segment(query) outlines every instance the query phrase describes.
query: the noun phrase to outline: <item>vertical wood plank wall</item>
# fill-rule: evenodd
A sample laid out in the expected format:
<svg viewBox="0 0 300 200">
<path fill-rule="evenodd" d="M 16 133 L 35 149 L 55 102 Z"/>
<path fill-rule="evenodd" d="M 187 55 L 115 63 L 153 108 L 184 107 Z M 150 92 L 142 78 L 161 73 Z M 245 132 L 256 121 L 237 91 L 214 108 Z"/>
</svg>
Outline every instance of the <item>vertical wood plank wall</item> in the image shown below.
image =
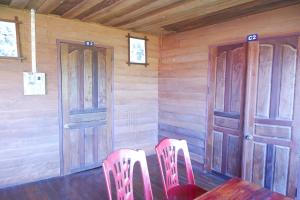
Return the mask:
<svg viewBox="0 0 300 200">
<path fill-rule="evenodd" d="M 8 60 L 0 59 L 0 188 L 6 186 L 42 179 L 59 175 L 59 157 L 58 90 L 57 53 L 56 39 L 75 41 L 93 40 L 98 44 L 112 46 L 114 50 L 113 94 L 114 100 L 114 148 L 128 147 L 144 149 L 149 153 L 154 151 L 154 147 L 157 142 L 158 106 L 158 85 L 157 81 L 158 73 L 159 41 L 158 37 L 149 35 L 148 52 L 150 66 L 127 66 L 127 31 L 72 20 L 68 20 L 53 16 L 37 15 L 36 24 L 37 46 L 37 63 L 38 71 L 47 73 L 47 96 L 23 96 L 23 78 L 22 71 L 31 71 L 30 28 L 30 20 L 29 11 L 16 10 L 5 7 L 0 7 L 0 19 L 12 19 L 17 15 L 22 23 L 20 27 L 21 46 L 23 55 L 26 59 L 22 62 L 14 60 Z M 145 34 L 133 34 L 141 37 Z"/>
<path fill-rule="evenodd" d="M 247 35 L 253 33 L 258 33 L 260 37 L 268 37 L 277 36 L 295 33 L 300 33 L 300 6 L 296 5 L 246 17 L 219 24 L 197 29 L 191 31 L 174 34 L 163 37 L 160 51 L 159 76 L 159 138 L 168 137 L 174 137 L 182 139 L 187 139 L 192 159 L 204 164 L 205 154 L 206 123 L 207 111 L 207 98 L 208 86 L 207 82 L 208 74 L 208 69 L 209 47 L 211 46 L 242 42 L 246 40 Z"/>
</svg>

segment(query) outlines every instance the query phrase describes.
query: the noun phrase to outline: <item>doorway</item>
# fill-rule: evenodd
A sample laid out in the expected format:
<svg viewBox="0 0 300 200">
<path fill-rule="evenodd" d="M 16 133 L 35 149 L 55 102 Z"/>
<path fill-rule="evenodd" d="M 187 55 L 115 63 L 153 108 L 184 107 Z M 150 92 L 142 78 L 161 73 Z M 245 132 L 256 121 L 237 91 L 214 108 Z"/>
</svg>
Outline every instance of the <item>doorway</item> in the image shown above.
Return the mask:
<svg viewBox="0 0 300 200">
<path fill-rule="evenodd" d="M 291 197 L 295 197 L 300 158 L 300 113 L 300 36 L 287 36 L 286 37 L 268 38 L 244 44 L 216 47 L 210 48 L 210 62 L 207 135 L 205 168 L 210 171 L 215 171 L 228 176 L 237 176 L 269 189 Z M 237 75 L 228 74 L 228 68 L 236 68 Z M 232 58 L 234 54 L 238 55 L 239 62 Z M 245 65 L 239 64 L 232 65 L 232 59 L 236 63 L 246 63 Z M 229 84 L 231 88 L 236 87 L 235 91 L 226 88 Z M 235 95 L 234 99 L 228 96 Z M 231 110 L 233 105 L 236 110 Z"/>
<path fill-rule="evenodd" d="M 112 71 L 113 65 L 112 61 L 113 55 L 113 49 L 101 47 L 87 47 L 81 44 L 62 42 L 58 43 L 59 52 L 60 74 L 60 95 L 61 99 L 60 114 L 60 128 L 61 174 L 65 175 L 98 167 L 102 165 L 102 160 L 112 151 Z"/>
</svg>

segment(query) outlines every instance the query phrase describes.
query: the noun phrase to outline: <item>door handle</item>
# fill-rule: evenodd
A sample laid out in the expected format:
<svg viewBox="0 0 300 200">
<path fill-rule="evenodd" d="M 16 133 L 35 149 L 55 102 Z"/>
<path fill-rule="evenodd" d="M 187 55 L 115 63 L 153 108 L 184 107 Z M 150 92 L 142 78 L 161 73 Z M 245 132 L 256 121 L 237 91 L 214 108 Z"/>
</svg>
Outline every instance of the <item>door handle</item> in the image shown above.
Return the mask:
<svg viewBox="0 0 300 200">
<path fill-rule="evenodd" d="M 248 134 L 248 136 L 247 134 L 244 138 L 247 140 L 253 140 L 253 136 Z"/>
</svg>

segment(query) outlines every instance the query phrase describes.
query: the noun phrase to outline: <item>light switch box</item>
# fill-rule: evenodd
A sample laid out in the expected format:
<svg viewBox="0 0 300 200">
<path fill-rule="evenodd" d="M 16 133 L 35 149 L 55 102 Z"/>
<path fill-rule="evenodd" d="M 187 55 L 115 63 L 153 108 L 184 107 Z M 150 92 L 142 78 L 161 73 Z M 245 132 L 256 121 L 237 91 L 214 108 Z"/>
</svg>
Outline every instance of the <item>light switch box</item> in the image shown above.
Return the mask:
<svg viewBox="0 0 300 200">
<path fill-rule="evenodd" d="M 45 73 L 37 73 L 27 72 L 23 72 L 24 88 L 24 95 L 45 95 L 46 93 L 45 89 L 46 87 Z"/>
</svg>

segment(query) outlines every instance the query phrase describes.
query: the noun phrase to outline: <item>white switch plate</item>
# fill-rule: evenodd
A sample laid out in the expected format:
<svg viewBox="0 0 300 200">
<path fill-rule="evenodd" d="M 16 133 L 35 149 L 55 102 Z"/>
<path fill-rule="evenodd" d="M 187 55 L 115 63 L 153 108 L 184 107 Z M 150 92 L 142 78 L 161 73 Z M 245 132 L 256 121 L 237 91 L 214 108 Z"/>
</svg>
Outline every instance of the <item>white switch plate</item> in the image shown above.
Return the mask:
<svg viewBox="0 0 300 200">
<path fill-rule="evenodd" d="M 24 95 L 45 95 L 46 93 L 46 89 L 45 73 L 37 73 L 27 72 L 23 72 L 24 88 Z"/>
</svg>

